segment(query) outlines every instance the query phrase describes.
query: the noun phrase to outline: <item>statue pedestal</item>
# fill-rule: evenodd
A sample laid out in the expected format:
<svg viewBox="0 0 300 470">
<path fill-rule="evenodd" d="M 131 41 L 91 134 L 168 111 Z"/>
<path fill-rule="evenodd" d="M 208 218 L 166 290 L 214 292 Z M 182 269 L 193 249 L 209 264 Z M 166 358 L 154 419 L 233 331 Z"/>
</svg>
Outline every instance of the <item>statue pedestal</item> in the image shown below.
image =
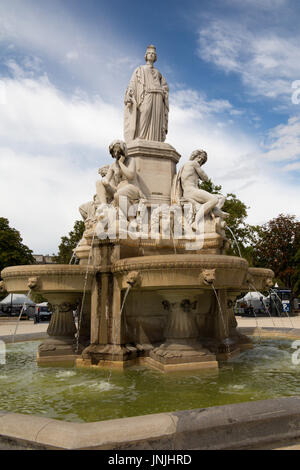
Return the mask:
<svg viewBox="0 0 300 470">
<path fill-rule="evenodd" d="M 171 145 L 164 142 L 147 141 L 139 139 L 127 142 L 128 156 L 135 158 L 137 178 L 137 183 L 149 202 L 155 204 L 170 204 L 170 196 L 173 178 L 176 172 L 176 166 L 181 156 Z"/>
</svg>

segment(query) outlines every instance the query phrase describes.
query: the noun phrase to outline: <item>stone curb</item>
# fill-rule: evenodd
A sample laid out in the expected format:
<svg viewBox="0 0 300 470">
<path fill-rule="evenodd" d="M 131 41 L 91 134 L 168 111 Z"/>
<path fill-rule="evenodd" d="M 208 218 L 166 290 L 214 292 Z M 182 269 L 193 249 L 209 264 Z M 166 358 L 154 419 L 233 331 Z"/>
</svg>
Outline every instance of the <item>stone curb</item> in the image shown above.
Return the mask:
<svg viewBox="0 0 300 470">
<path fill-rule="evenodd" d="M 48 337 L 47 333 L 45 332 L 38 332 L 34 333 L 32 333 L 16 334 L 13 342 L 13 336 L 12 334 L 8 335 L 0 336 L 0 340 L 5 341 L 3 342 L 7 344 L 15 342 L 15 343 L 19 342 L 35 340 L 43 339 Z"/>
<path fill-rule="evenodd" d="M 86 449 L 119 450 L 183 450 L 204 449 L 209 450 L 259 448 L 300 438 L 300 397 L 282 398 L 200 409 L 149 415 L 90 423 L 74 423 L 55 420 L 48 418 L 11 413 L 0 412 L 0 449 L 6 446 L 35 449 L 55 449 L 82 450 Z"/>
<path fill-rule="evenodd" d="M 265 327 L 267 326 L 260 327 L 254 326 L 256 327 L 238 327 L 238 330 L 242 333 L 246 335 L 260 336 L 269 337 L 277 337 L 296 338 L 300 338 L 300 329 L 291 327 Z"/>
</svg>

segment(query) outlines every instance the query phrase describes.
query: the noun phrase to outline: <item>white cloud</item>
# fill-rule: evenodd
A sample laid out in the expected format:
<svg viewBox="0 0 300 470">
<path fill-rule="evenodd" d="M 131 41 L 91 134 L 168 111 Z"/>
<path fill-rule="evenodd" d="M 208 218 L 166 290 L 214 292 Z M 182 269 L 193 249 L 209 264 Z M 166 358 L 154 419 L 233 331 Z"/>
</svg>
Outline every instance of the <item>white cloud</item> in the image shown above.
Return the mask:
<svg viewBox="0 0 300 470">
<path fill-rule="evenodd" d="M 228 100 L 218 99 L 208 100 L 204 93 L 201 93 L 195 90 L 186 88 L 184 89 L 180 89 L 176 91 L 171 93 L 170 97 L 171 105 L 179 107 L 183 109 L 189 109 L 192 114 L 196 117 L 200 118 L 204 118 L 212 114 L 223 113 L 228 112 L 231 114 L 238 113 L 236 114 L 242 113 L 242 111 L 234 110 L 232 105 Z"/>
<path fill-rule="evenodd" d="M 282 171 L 289 172 L 300 171 L 300 161 L 297 162 L 293 163 L 292 163 L 285 165 L 282 169 L 284 170 Z"/>
<path fill-rule="evenodd" d="M 67 52 L 65 58 L 66 56 L 66 60 L 69 62 L 77 61 L 79 59 L 79 55 L 77 51 L 76 50 L 72 50 L 72 51 Z"/>
<path fill-rule="evenodd" d="M 273 11 L 277 8 L 281 7 L 287 4 L 289 0 L 243 0 L 243 3 L 239 0 L 226 0 L 227 3 L 231 6 L 235 5 L 243 9 L 249 9 L 249 7 L 254 7 L 255 10 L 259 9 L 262 10 L 269 10 Z"/>
<path fill-rule="evenodd" d="M 42 143 L 49 145 L 64 145 L 71 144 L 84 145 L 90 148 L 105 148 L 114 137 L 122 135 L 122 111 L 111 104 L 105 103 L 99 96 L 89 100 L 77 95 L 68 98 L 53 86 L 45 76 L 37 80 L 25 78 L 9 79 L 2 80 L 2 85 L 5 89 L 6 103 L 0 107 L 0 138 L 13 142 L 17 139 L 20 142 L 37 146 Z M 22 76 L 21 68 L 18 72 L 18 77 Z"/>
<path fill-rule="evenodd" d="M 78 95 L 68 97 L 58 90 L 44 77 L 38 79 L 19 78 L 24 75 L 20 68 L 17 79 L 3 79 L 6 99 L 5 104 L 0 105 L 0 173 L 1 177 L 0 194 L 0 214 L 8 218 L 12 225 L 20 230 L 26 244 L 37 252 L 47 253 L 56 251 L 62 235 L 67 233 L 72 229 L 74 221 L 80 218 L 77 208 L 83 202 L 93 197 L 97 176 L 97 167 L 110 158 L 107 149 L 109 144 L 113 139 L 122 137 L 122 111 L 111 104 L 104 103 L 99 97 L 92 100 Z M 89 160 L 89 151 L 94 158 Z"/>
<path fill-rule="evenodd" d="M 291 117 L 288 121 L 288 123 L 277 126 L 269 132 L 266 147 L 266 152 L 264 153 L 264 157 L 271 161 L 278 161 L 295 160 L 300 158 L 300 117 Z"/>
<path fill-rule="evenodd" d="M 47 253 L 56 252 L 61 236 L 68 233 L 72 228 L 75 220 L 81 219 L 78 210 L 78 206 L 90 198 L 93 194 L 97 171 L 82 169 L 74 165 L 71 158 L 60 159 L 53 155 L 40 155 L 34 156 L 21 152 L 17 153 L 9 148 L 0 147 L 0 164 L 1 184 L 0 188 L 1 216 L 9 219 L 11 225 L 21 231 L 24 243 L 36 252 Z"/>
<path fill-rule="evenodd" d="M 224 193 L 235 193 L 249 208 L 248 222 L 252 224 L 262 224 L 281 213 L 293 213 L 300 218 L 300 208 L 299 187 L 291 182 L 288 174 L 283 175 L 281 168 L 274 165 L 273 161 L 268 158 L 269 147 L 262 149 L 256 138 L 245 135 L 237 126 L 231 126 L 230 129 L 217 127 L 217 116 L 206 117 L 202 120 L 188 108 L 184 108 L 174 105 L 170 112 L 170 132 L 167 140 L 183 155 L 179 165 L 188 159 L 191 152 L 197 148 L 204 148 L 208 153 L 208 161 L 204 169 L 215 184 L 221 184 Z M 283 126 L 270 132 L 274 139 L 281 133 L 289 133 L 296 138 L 298 122 L 291 120 L 290 126 Z M 298 164 L 286 170 L 294 171 L 299 168 Z"/>
<path fill-rule="evenodd" d="M 11 0 L 7 2 L 0 2 L 0 41 L 12 43 L 17 50 L 27 55 L 41 56 L 51 64 L 62 67 L 64 75 L 69 74 L 70 87 L 75 76 L 85 87 L 92 89 L 103 97 L 109 97 L 110 101 L 118 102 L 125 91 L 126 85 L 132 64 L 138 65 L 138 48 L 135 42 L 119 36 L 117 29 L 113 30 L 105 20 L 104 14 L 98 18 L 98 28 L 94 29 L 76 17 L 72 16 L 72 10 L 62 2 L 54 0 L 38 9 L 34 0 Z"/>
<path fill-rule="evenodd" d="M 266 30 L 258 25 L 254 28 L 248 27 L 244 19 L 239 22 L 230 19 L 213 19 L 203 28 L 199 32 L 199 43 L 198 53 L 201 58 L 208 62 L 212 62 L 227 73 L 233 72 L 240 75 L 244 83 L 248 88 L 249 93 L 266 96 L 270 98 L 287 97 L 291 100 L 291 85 L 292 81 L 300 78 L 300 52 L 299 47 L 300 35 L 288 36 L 286 31 L 280 33 L 271 29 Z"/>
</svg>

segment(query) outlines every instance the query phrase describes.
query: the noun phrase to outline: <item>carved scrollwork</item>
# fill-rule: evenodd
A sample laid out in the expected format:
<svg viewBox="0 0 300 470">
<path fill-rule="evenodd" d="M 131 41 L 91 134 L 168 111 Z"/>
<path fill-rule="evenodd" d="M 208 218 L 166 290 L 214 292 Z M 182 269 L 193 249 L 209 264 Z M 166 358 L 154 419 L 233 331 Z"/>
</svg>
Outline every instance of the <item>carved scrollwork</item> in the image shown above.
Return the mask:
<svg viewBox="0 0 300 470">
<path fill-rule="evenodd" d="M 188 299 L 184 299 L 180 304 L 181 309 L 185 312 L 189 313 L 191 310 L 195 310 L 197 305 L 197 301 L 192 302 Z"/>
<path fill-rule="evenodd" d="M 73 303 L 63 302 L 64 303 L 56 304 L 48 304 L 50 305 L 52 310 L 60 313 L 64 313 L 75 310 L 77 306 L 77 303 Z"/>
</svg>

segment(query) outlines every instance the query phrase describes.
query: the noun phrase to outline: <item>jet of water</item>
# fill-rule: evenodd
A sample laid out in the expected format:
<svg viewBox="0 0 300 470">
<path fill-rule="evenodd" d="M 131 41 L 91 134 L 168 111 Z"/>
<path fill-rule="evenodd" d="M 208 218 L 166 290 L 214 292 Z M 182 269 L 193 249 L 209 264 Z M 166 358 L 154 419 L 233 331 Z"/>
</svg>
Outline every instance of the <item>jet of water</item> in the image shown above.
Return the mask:
<svg viewBox="0 0 300 470">
<path fill-rule="evenodd" d="M 274 320 L 273 316 L 272 318 L 271 312 L 267 308 L 264 303 L 262 299 L 261 302 L 261 303 L 265 312 L 267 313 L 272 321 L 274 328 L 276 327 Z M 261 293 L 257 291 L 256 287 L 251 283 L 249 283 L 249 285 L 257 294 L 261 296 Z M 251 293 L 249 289 L 250 294 L 251 296 Z M 253 311 L 254 313 L 254 309 L 253 307 Z"/>
<path fill-rule="evenodd" d="M 76 347 L 75 351 L 77 355 L 79 348 L 79 342 L 80 332 L 82 320 L 83 309 L 85 300 L 87 283 L 88 278 L 88 274 L 91 257 L 92 249 L 94 241 L 96 230 L 94 230 L 91 244 L 89 252 L 88 259 L 85 276 L 84 281 L 83 294 L 82 299 L 79 316 L 78 319 L 78 326 L 76 340 Z"/>
<path fill-rule="evenodd" d="M 116 340 L 116 336 L 118 332 L 118 330 L 115 326 L 115 330 L 114 328 L 115 334 L 113 340 L 113 350 L 112 355 L 111 362 L 108 379 L 108 385 L 110 382 L 112 374 L 112 370 L 115 351 L 114 350 L 114 345 L 115 347 L 117 342 Z M 120 327 L 122 315 L 126 300 L 132 286 L 129 284 L 125 292 L 121 307 L 119 315 L 119 325 Z"/>
<path fill-rule="evenodd" d="M 258 331 L 259 339 L 259 343 L 261 343 L 261 327 L 259 326 L 258 319 L 255 313 L 254 308 L 253 309 L 253 313 L 255 318 L 256 326 Z M 251 303 L 252 298 L 252 294 L 250 290 L 250 285 L 249 287 L 250 301 Z"/>
<path fill-rule="evenodd" d="M 78 248 L 79 245 L 81 240 L 77 243 L 77 244 L 75 248 L 76 249 L 73 249 L 72 255 L 70 260 L 69 263 L 70 264 L 72 264 L 73 259 L 76 257 L 75 253 L 77 248 Z M 76 261 L 75 262 L 76 264 Z"/>
<path fill-rule="evenodd" d="M 239 255 L 239 257 L 242 257 L 239 245 L 235 236 L 235 235 L 231 229 L 227 224 L 226 227 L 230 232 L 233 237 L 235 243 L 237 247 Z"/>
<path fill-rule="evenodd" d="M 23 313 L 25 309 L 27 297 L 30 298 L 31 293 L 31 289 L 29 289 L 28 294 L 27 292 L 26 297 L 22 306 L 18 319 L 16 323 L 14 332 L 12 338 L 12 343 L 16 342 L 15 341 L 15 335 L 16 335 L 19 324 L 20 321 Z M 12 296 L 14 295 L 12 294 L 11 294 Z"/>
<path fill-rule="evenodd" d="M 287 311 L 284 308 L 282 301 L 278 295 L 275 289 L 270 288 L 270 291 L 273 292 L 280 302 L 282 306 L 282 308 L 283 314 L 284 312 L 291 323 L 293 330 L 295 327 L 291 318 Z M 277 311 L 279 315 L 279 310 L 277 305 L 275 301 L 275 306 L 277 310 Z"/>
<path fill-rule="evenodd" d="M 222 343 L 225 344 L 228 355 L 230 352 L 230 347 L 229 349 L 230 340 L 228 337 L 228 332 L 226 326 L 224 317 L 220 302 L 219 297 L 215 288 L 214 284 L 212 284 L 212 288 L 213 290 L 218 304 L 219 310 L 220 315 L 222 320 L 224 332 L 225 337 Z"/>
</svg>

